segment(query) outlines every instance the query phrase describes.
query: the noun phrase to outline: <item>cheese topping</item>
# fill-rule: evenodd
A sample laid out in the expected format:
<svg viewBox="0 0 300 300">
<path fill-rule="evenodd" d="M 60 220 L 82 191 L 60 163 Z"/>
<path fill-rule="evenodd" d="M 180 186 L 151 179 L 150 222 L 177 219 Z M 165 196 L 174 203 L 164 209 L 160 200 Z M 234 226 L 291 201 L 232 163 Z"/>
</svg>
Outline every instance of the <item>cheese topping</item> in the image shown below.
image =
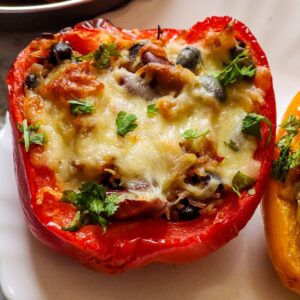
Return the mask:
<svg viewBox="0 0 300 300">
<path fill-rule="evenodd" d="M 181 65 L 175 65 L 179 55 L 187 45 L 183 40 L 171 41 L 159 46 L 165 53 L 165 57 L 157 56 L 157 48 L 148 52 L 138 55 L 135 62 L 128 67 L 129 49 L 122 49 L 120 40 L 116 42 L 121 55 L 112 62 L 110 68 L 96 68 L 91 61 L 76 62 L 67 60 L 49 70 L 47 75 L 40 78 L 38 87 L 32 90 L 27 89 L 24 107 L 25 115 L 29 122 L 41 124 L 39 131 L 44 133 L 47 139 L 42 151 L 31 151 L 31 158 L 34 166 L 46 166 L 53 170 L 61 190 L 71 189 L 76 190 L 84 180 L 101 182 L 105 173 L 119 179 L 122 190 L 121 199 L 150 201 L 154 199 L 174 203 L 185 197 L 204 202 L 214 196 L 220 184 L 229 188 L 233 178 L 238 171 L 255 179 L 259 173 L 260 163 L 253 158 L 257 145 L 256 138 L 241 133 L 242 121 L 245 116 L 263 102 L 263 92 L 255 87 L 252 81 L 242 81 L 226 86 L 226 101 L 219 100 L 216 91 L 203 83 L 200 76 L 210 76 L 209 80 L 215 85 L 214 76 L 222 71 L 224 63 L 230 59 L 230 50 L 236 42 L 232 34 L 219 33 L 220 41 L 226 40 L 216 52 L 216 46 L 211 45 L 212 33 L 202 41 L 190 46 L 196 47 L 201 53 L 201 60 L 193 71 Z M 121 111 L 135 115 L 137 127 L 123 136 L 118 135 L 116 125 L 117 116 Z M 93 113 L 73 115 L 70 111 L 69 100 L 89 101 L 94 107 Z M 195 184 L 187 179 L 196 174 L 201 177 L 210 176 L 210 182 Z M 188 130 L 194 130 L 196 138 L 184 138 L 184 133 Z M 239 151 L 234 151 L 223 142 L 234 141 Z M 147 112 L 148 105 L 155 105 L 156 111 L 151 117 Z M 160 61 L 144 61 L 150 58 L 151 51 Z"/>
</svg>

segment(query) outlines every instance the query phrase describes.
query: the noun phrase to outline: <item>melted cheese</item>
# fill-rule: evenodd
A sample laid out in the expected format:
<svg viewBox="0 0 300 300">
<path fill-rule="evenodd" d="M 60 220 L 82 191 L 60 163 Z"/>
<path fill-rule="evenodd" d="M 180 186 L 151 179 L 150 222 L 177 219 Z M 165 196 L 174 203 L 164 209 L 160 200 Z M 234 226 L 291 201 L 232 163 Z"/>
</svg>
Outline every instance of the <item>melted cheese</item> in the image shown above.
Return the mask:
<svg viewBox="0 0 300 300">
<path fill-rule="evenodd" d="M 197 161 L 197 156 L 193 153 L 188 153 L 180 146 L 184 140 L 181 135 L 187 129 L 198 129 L 199 133 L 209 130 L 209 135 L 197 139 L 198 143 L 195 147 L 201 147 L 202 139 L 207 139 L 215 144 L 218 155 L 225 158 L 214 169 L 214 173 L 219 176 L 224 183 L 230 184 L 234 175 L 240 170 L 244 173 L 255 178 L 259 172 L 260 164 L 252 158 L 257 145 L 255 138 L 243 136 L 241 132 L 241 123 L 248 110 L 248 106 L 243 105 L 243 101 L 248 102 L 252 99 L 262 99 L 260 93 L 250 83 L 237 85 L 239 92 L 230 92 L 226 103 L 220 103 L 202 88 L 197 76 L 192 74 L 194 82 L 185 86 L 177 96 L 173 93 L 152 101 L 147 101 L 142 97 L 130 92 L 126 86 L 120 84 L 120 79 L 135 76 L 124 68 L 102 70 L 97 73 L 97 79 L 105 85 L 102 94 L 87 97 L 95 105 L 95 114 L 73 117 L 68 110 L 52 99 L 42 98 L 33 92 L 29 92 L 27 99 L 38 98 L 41 103 L 38 112 L 34 106 L 28 109 L 27 114 L 31 123 L 39 122 L 41 126 L 40 131 L 45 133 L 48 141 L 44 147 L 44 152 L 37 154 L 34 160 L 36 164 L 45 165 L 55 171 L 57 179 L 62 189 L 77 189 L 82 180 L 97 180 L 106 168 L 113 164 L 121 176 L 122 183 L 135 198 L 146 200 L 156 198 L 166 200 L 167 193 L 176 179 L 184 174 Z M 119 111 L 135 114 L 137 118 L 137 128 L 123 137 L 117 135 L 115 122 Z M 152 119 L 147 114 L 147 105 L 157 103 L 159 109 L 165 105 L 170 105 L 172 114 L 167 116 L 159 111 Z M 171 42 L 166 48 L 172 61 L 184 46 L 180 43 Z M 215 71 L 220 65 L 203 50 L 206 65 Z M 62 65 L 52 72 L 40 85 L 45 84 L 57 77 L 64 66 Z M 133 188 L 134 181 L 145 181 L 150 187 L 145 191 L 140 191 Z M 240 151 L 234 152 L 223 144 L 231 139 L 238 144 Z M 189 191 L 192 187 L 187 185 L 185 190 Z M 239 101 L 236 100 L 238 94 Z"/>
<path fill-rule="evenodd" d="M 246 114 L 246 112 L 240 107 L 233 106 L 229 105 L 224 108 L 220 114 L 216 128 L 216 132 L 218 132 L 217 145 L 218 143 L 218 153 L 225 158 L 216 169 L 221 178 L 223 178 L 225 182 L 229 183 L 238 170 L 251 177 L 256 178 L 260 168 L 260 162 L 256 161 L 252 158 L 254 152 L 256 148 L 256 142 L 254 137 L 246 137 L 241 133 L 242 121 Z M 234 151 L 224 144 L 224 142 L 230 143 L 230 140 L 234 140 L 240 151 Z"/>
</svg>

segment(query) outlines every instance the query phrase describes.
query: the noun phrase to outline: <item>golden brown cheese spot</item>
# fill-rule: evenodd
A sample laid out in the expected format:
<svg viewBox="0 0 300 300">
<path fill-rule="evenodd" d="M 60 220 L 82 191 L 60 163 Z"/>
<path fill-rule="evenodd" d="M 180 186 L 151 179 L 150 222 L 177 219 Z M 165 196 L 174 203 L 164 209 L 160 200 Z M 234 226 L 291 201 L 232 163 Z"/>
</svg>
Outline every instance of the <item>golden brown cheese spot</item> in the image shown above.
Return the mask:
<svg viewBox="0 0 300 300">
<path fill-rule="evenodd" d="M 42 168 L 41 167 L 45 166 L 45 165 L 47 161 L 45 158 L 45 152 L 43 148 L 41 147 L 35 147 L 31 149 L 31 153 L 30 160 L 32 164 L 36 167 Z"/>
<path fill-rule="evenodd" d="M 176 113 L 174 108 L 176 107 L 176 102 L 171 99 L 168 98 L 168 97 L 159 98 L 156 105 L 159 111 L 159 113 L 167 119 L 171 119 L 176 117 Z"/>
<path fill-rule="evenodd" d="M 142 57 L 144 53 L 149 52 L 150 52 L 155 55 L 159 57 L 161 57 L 165 58 L 167 56 L 165 48 L 164 48 L 161 46 L 152 43 L 150 44 L 146 44 L 140 48 L 139 53 L 140 56 Z"/>
<path fill-rule="evenodd" d="M 35 59 L 38 58 L 45 58 L 49 54 L 49 50 L 52 44 L 58 41 L 54 40 L 55 39 L 46 39 L 42 38 L 40 39 L 35 39 L 30 45 L 31 51 L 30 56 Z"/>
<path fill-rule="evenodd" d="M 256 87 L 259 88 L 265 93 L 272 87 L 272 79 L 270 69 L 266 67 L 262 66 L 258 66 L 256 69 L 255 78 L 254 77 Z"/>
<path fill-rule="evenodd" d="M 234 31 L 232 26 L 228 26 L 226 29 L 220 32 L 208 31 L 206 34 L 205 38 L 203 40 L 203 46 L 209 48 L 213 55 L 217 56 L 220 58 L 225 60 L 228 56 L 228 51 L 236 46 L 236 41 L 234 37 Z"/>
<path fill-rule="evenodd" d="M 158 84 L 159 88 L 165 93 L 172 91 L 180 91 L 184 85 L 188 84 L 192 84 L 195 80 L 193 74 L 187 69 L 183 68 L 180 66 L 171 66 L 154 63 L 149 63 L 143 67 L 138 70 L 137 74 L 140 76 L 145 75 L 147 80 L 152 81 L 150 80 L 155 80 Z"/>
<path fill-rule="evenodd" d="M 157 108 L 160 114 L 169 122 L 186 118 L 188 116 L 193 114 L 193 111 L 195 107 L 195 102 L 190 98 L 186 98 L 185 93 L 175 97 L 172 95 L 163 97 L 157 100 L 156 105 Z"/>
<path fill-rule="evenodd" d="M 211 139 L 209 138 L 204 138 L 200 139 L 196 139 L 186 140 L 180 142 L 181 147 L 187 152 L 192 153 L 196 153 L 197 157 L 201 157 L 206 156 L 215 159 L 219 161 L 222 160 L 222 157 L 218 155 L 216 143 Z"/>
<path fill-rule="evenodd" d="M 59 102 L 63 103 L 67 100 L 74 99 L 84 99 L 91 96 L 95 96 L 101 93 L 104 87 L 102 83 L 98 80 L 96 75 L 90 62 L 82 62 L 77 64 L 73 63 L 66 64 L 62 70 L 59 70 L 55 77 L 44 84 L 37 89 L 37 93 L 44 97 L 48 99 L 52 99 Z"/>
<path fill-rule="evenodd" d="M 25 98 L 23 107 L 24 113 L 27 117 L 27 118 L 31 120 L 34 119 L 35 115 L 41 113 L 43 113 L 42 112 L 44 108 L 44 102 L 42 98 L 42 97 L 33 93 L 27 92 Z"/>
<path fill-rule="evenodd" d="M 249 113 L 255 111 L 255 112 L 259 112 L 259 108 L 264 104 L 263 91 L 260 89 L 256 88 L 253 84 L 245 82 L 240 82 L 242 83 L 237 83 L 233 84 L 231 88 L 227 90 L 228 94 L 228 96 L 231 100 L 233 103 L 237 103 L 241 108 L 242 106 L 244 110 Z"/>
</svg>

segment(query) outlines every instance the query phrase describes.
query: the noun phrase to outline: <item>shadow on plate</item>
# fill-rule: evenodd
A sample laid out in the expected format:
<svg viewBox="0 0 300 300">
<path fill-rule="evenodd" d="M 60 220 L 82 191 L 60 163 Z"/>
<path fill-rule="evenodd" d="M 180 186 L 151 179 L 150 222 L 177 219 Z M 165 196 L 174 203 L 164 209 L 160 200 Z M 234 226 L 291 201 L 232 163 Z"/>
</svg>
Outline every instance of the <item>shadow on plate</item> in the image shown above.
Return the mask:
<svg viewBox="0 0 300 300">
<path fill-rule="evenodd" d="M 203 295 L 211 295 L 215 293 L 224 286 L 224 282 L 234 268 L 238 268 L 238 263 L 239 257 L 232 257 L 231 252 L 236 245 L 235 241 L 221 250 L 202 260 L 187 264 L 179 265 L 172 265 L 152 264 L 140 269 L 132 270 L 126 272 L 118 275 L 109 275 L 95 272 L 86 268 L 69 258 L 58 254 L 43 246 L 32 237 L 30 237 L 30 247 L 31 259 L 38 283 L 39 288 L 43 293 L 43 299 L 54 299 L 59 300 L 70 299 L 75 300 L 83 299 L 88 295 L 88 299 L 103 299 L 107 300 L 114 299 L 141 299 L 145 300 L 149 299 L 163 300 L 167 299 L 178 300 L 188 296 L 188 300 L 197 299 Z M 223 297 L 227 291 L 223 291 Z"/>
</svg>

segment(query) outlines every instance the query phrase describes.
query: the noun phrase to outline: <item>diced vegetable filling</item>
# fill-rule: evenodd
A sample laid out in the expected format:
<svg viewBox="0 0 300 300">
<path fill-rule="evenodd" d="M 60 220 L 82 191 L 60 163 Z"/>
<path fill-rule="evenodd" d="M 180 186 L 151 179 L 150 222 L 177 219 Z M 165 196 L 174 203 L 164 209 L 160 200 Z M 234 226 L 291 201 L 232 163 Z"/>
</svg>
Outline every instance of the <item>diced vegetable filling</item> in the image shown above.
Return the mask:
<svg viewBox="0 0 300 300">
<path fill-rule="evenodd" d="M 261 140 L 261 123 L 268 125 L 269 136 L 264 142 L 269 144 L 272 130 L 272 125 L 269 120 L 259 114 L 259 107 L 264 104 L 264 88 L 256 87 L 253 80 L 255 76 L 264 77 L 264 83 L 270 79 L 270 71 L 265 67 L 257 66 L 246 43 L 235 39 L 233 28 L 229 26 L 221 32 L 208 31 L 205 37 L 197 43 L 189 44 L 180 36 L 170 41 L 165 40 L 162 30 L 156 39 L 131 41 L 118 37 L 112 37 L 99 41 L 99 49 L 83 55 L 72 48 L 70 44 L 61 40 L 36 41 L 38 47 L 48 47 L 48 58 L 42 62 L 32 64 L 25 82 L 26 99 L 24 105 L 25 120 L 19 128 L 26 151 L 30 151 L 32 163 L 37 167 L 45 166 L 54 171 L 59 187 L 64 192 L 61 200 L 77 207 L 77 212 L 70 226 L 63 229 L 73 231 L 87 224 L 99 224 L 105 227 L 109 219 L 126 220 L 131 218 L 164 216 L 169 221 L 192 220 L 201 215 L 212 214 L 223 204 L 226 193 L 234 192 L 240 196 L 242 192 L 255 193 L 252 188 L 260 170 L 260 163 L 253 158 L 257 145 L 257 140 Z M 281 168 L 279 161 L 277 168 Z"/>
</svg>

